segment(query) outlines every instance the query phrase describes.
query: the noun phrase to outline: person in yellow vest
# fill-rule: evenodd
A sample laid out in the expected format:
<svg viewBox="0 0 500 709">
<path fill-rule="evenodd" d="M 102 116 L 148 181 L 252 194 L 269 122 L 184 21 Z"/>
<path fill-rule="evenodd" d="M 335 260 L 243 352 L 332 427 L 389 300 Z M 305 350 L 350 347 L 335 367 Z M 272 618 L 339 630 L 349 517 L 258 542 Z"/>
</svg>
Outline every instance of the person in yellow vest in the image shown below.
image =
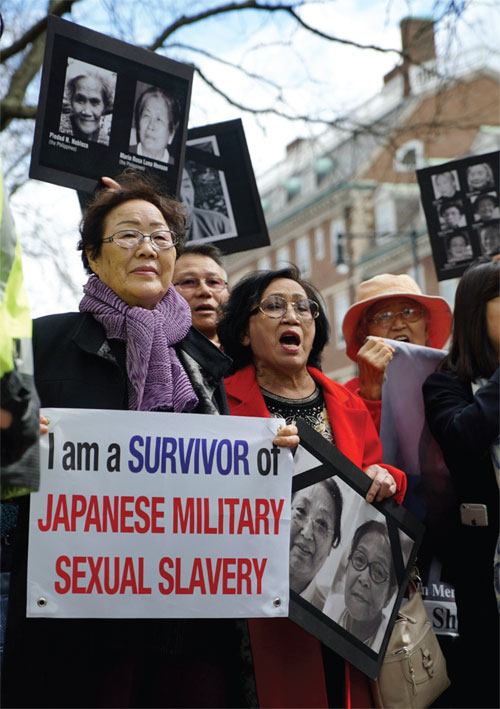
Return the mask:
<svg viewBox="0 0 500 709">
<path fill-rule="evenodd" d="M 5 192 L 3 181 L 0 173 L 1 190 L 0 211 L 0 374 L 1 396 L 0 413 L 1 447 L 0 457 L 1 469 L 1 500 L 38 490 L 39 485 L 39 466 L 38 447 L 39 425 L 39 400 L 34 386 L 31 349 L 31 317 L 26 293 L 24 288 L 20 246 Z"/>
</svg>

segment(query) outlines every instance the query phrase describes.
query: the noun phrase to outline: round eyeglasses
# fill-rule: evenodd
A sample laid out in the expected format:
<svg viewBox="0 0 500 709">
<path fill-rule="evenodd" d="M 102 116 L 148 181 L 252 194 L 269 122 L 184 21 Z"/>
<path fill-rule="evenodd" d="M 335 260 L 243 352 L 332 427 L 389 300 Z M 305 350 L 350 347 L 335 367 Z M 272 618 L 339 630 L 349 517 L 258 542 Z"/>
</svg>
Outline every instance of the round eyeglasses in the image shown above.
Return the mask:
<svg viewBox="0 0 500 709">
<path fill-rule="evenodd" d="M 368 567 L 369 567 L 369 573 L 371 578 L 375 583 L 380 584 L 384 582 L 389 578 L 389 574 L 384 565 L 379 562 L 369 562 L 364 553 L 360 550 L 356 550 L 348 557 L 353 566 L 358 571 L 362 571 Z"/>
<path fill-rule="evenodd" d="M 256 314 L 260 311 L 266 316 L 272 318 L 282 318 L 286 313 L 290 304 L 293 308 L 295 313 L 301 320 L 309 321 L 318 317 L 319 313 L 319 305 L 315 301 L 305 298 L 301 298 L 294 301 L 287 301 L 284 297 L 276 295 L 271 295 L 262 300 L 257 307 L 250 311 L 249 315 L 252 316 Z"/>
<path fill-rule="evenodd" d="M 201 282 L 205 283 L 206 287 L 213 291 L 221 291 L 227 286 L 227 282 L 221 278 L 213 276 L 209 276 L 205 278 L 191 277 L 185 277 L 174 283 L 181 291 L 190 291 L 195 290 L 200 286 Z"/>
<path fill-rule="evenodd" d="M 408 307 L 396 312 L 390 311 L 383 311 L 378 313 L 372 317 L 367 318 L 367 322 L 377 325 L 384 326 L 391 326 L 397 317 L 401 317 L 404 322 L 415 322 L 422 318 L 424 314 L 423 308 L 417 307 Z"/>
<path fill-rule="evenodd" d="M 173 247 L 178 243 L 179 239 L 178 234 L 169 230 L 157 230 L 148 235 L 144 234 L 138 230 L 127 229 L 116 232 L 112 236 L 102 239 L 102 243 L 113 242 L 122 248 L 129 249 L 135 248 L 147 238 L 149 238 L 153 247 L 159 250 L 167 250 Z"/>
</svg>

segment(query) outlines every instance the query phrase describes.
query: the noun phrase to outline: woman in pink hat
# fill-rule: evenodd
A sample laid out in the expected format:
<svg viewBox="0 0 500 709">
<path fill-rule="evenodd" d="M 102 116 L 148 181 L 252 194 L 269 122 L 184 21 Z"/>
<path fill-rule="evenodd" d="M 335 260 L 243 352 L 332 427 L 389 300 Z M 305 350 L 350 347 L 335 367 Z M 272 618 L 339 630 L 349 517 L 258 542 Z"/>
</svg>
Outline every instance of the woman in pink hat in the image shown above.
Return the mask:
<svg viewBox="0 0 500 709">
<path fill-rule="evenodd" d="M 348 389 L 362 398 L 379 430 L 380 425 L 382 385 L 387 367 L 393 356 L 395 350 L 385 339 L 390 339 L 440 349 L 445 345 L 450 333 L 452 314 L 447 302 L 442 297 L 424 295 L 416 282 L 408 275 L 381 274 L 359 284 L 356 300 L 344 316 L 343 327 L 347 355 L 358 364 L 359 376 L 346 383 Z"/>
</svg>

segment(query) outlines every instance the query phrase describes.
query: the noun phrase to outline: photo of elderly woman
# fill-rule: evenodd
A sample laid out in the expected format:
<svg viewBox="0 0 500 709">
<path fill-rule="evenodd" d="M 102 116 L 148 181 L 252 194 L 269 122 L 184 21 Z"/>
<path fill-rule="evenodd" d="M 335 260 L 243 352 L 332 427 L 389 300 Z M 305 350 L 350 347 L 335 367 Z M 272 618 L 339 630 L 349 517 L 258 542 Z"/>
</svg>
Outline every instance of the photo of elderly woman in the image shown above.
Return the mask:
<svg viewBox="0 0 500 709">
<path fill-rule="evenodd" d="M 344 576 L 343 594 L 333 593 L 327 598 L 323 611 L 327 615 L 373 650 L 378 651 L 382 642 L 390 615 L 390 604 L 398 587 L 392 560 L 391 550 L 386 523 L 374 520 L 369 520 L 358 527 L 353 535 Z"/>
<path fill-rule="evenodd" d="M 332 549 L 338 548 L 341 538 L 341 523 L 343 500 L 339 487 L 332 477 L 305 488 L 293 494 L 291 510 L 290 553 L 290 588 L 321 610 L 325 601 L 316 584 L 316 576 L 326 561 Z"/>
<path fill-rule="evenodd" d="M 491 166 L 488 163 L 484 162 L 471 165 L 467 168 L 467 178 L 468 186 L 470 191 L 485 191 L 494 189 L 494 178 Z"/>
<path fill-rule="evenodd" d="M 172 153 L 172 145 L 180 122 L 181 108 L 179 100 L 174 96 L 168 93 L 164 89 L 141 82 L 137 82 L 135 107 L 134 112 L 134 123 L 131 129 L 129 151 L 138 155 L 157 160 L 164 163 L 175 164 L 175 157 Z"/>
<path fill-rule="evenodd" d="M 490 257 L 498 255 L 500 252 L 500 226 L 498 221 L 483 227 L 479 231 L 481 251 L 484 256 Z"/>
<path fill-rule="evenodd" d="M 72 58 L 68 58 L 63 101 L 59 128 L 59 132 L 70 135 L 79 140 L 95 142 L 109 146 L 116 81 L 115 73 Z"/>
</svg>

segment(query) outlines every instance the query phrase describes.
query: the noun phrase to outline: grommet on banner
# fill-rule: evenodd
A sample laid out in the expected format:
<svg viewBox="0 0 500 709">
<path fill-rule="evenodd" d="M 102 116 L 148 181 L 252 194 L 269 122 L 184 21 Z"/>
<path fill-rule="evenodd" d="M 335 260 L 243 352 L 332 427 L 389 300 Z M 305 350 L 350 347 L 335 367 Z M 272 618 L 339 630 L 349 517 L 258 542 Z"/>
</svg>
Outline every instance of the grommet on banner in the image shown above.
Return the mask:
<svg viewBox="0 0 500 709">
<path fill-rule="evenodd" d="M 277 608 L 281 606 L 281 599 L 279 598 L 275 598 L 273 601 L 273 606 Z"/>
<path fill-rule="evenodd" d="M 46 606 L 47 605 L 47 601 L 45 598 L 41 597 L 37 600 L 37 605 L 42 608 Z"/>
</svg>

